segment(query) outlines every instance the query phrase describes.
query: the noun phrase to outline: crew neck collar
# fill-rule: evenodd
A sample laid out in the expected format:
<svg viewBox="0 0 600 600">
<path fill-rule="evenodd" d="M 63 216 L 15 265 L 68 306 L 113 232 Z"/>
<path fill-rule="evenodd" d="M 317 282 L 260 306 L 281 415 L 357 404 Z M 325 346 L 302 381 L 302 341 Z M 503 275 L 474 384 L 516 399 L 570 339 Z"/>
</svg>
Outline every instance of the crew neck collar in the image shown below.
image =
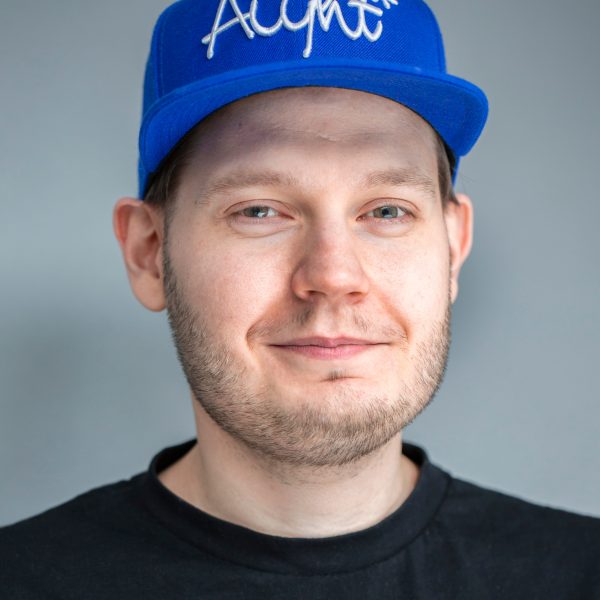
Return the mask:
<svg viewBox="0 0 600 600">
<path fill-rule="evenodd" d="M 450 479 L 447 473 L 430 462 L 427 454 L 421 447 L 404 442 L 402 452 L 419 466 L 420 472 L 415 488 L 399 508 L 377 524 L 360 531 L 324 538 L 289 538 L 264 534 L 217 518 L 193 506 L 170 491 L 158 478 L 158 474 L 187 453 L 197 441 L 193 439 L 181 444 L 165 448 L 153 458 L 142 482 L 145 502 L 153 514 L 176 535 L 204 551 L 223 560 L 259 570 L 277 573 L 329 574 L 356 570 L 387 559 L 400 551 L 420 534 L 433 518 L 444 498 Z"/>
</svg>

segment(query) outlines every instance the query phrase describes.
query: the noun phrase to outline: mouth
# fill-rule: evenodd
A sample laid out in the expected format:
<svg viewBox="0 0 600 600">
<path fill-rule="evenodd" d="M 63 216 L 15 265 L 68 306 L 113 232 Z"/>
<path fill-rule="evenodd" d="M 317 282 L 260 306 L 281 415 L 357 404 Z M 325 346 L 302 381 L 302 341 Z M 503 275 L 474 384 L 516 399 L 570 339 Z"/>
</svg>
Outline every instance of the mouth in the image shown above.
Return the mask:
<svg viewBox="0 0 600 600">
<path fill-rule="evenodd" d="M 291 353 L 309 358 L 320 360 L 332 360 L 347 359 L 387 344 L 376 341 L 345 337 L 328 338 L 326 337 L 312 337 L 308 338 L 296 339 L 287 341 L 281 344 L 273 344 L 270 346 L 287 353 Z"/>
</svg>

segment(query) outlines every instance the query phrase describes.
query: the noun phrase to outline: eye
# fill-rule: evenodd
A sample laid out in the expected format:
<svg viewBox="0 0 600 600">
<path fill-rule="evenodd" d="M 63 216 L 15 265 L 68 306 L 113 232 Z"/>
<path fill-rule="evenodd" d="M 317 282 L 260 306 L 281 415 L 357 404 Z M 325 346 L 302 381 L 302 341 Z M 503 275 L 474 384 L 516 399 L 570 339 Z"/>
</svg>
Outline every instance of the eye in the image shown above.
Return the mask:
<svg viewBox="0 0 600 600">
<path fill-rule="evenodd" d="M 368 212 L 365 216 L 369 217 L 373 217 L 377 219 L 389 220 L 396 219 L 400 219 L 410 214 L 407 210 L 399 206 L 395 205 L 386 205 L 375 208 L 374 210 Z"/>
<path fill-rule="evenodd" d="M 278 216 L 278 212 L 272 208 L 273 207 L 256 205 L 244 208 L 238 214 L 248 218 L 261 220 L 270 217 Z"/>
<path fill-rule="evenodd" d="M 251 237 L 258 236 L 267 235 L 289 229 L 294 225 L 296 221 L 285 206 L 279 206 L 279 203 L 274 206 L 275 202 L 268 204 L 252 204 L 252 200 L 244 205 L 242 203 L 230 207 L 227 215 L 226 213 L 226 221 L 235 231 Z M 261 202 L 261 200 L 254 200 L 254 202 Z"/>
</svg>

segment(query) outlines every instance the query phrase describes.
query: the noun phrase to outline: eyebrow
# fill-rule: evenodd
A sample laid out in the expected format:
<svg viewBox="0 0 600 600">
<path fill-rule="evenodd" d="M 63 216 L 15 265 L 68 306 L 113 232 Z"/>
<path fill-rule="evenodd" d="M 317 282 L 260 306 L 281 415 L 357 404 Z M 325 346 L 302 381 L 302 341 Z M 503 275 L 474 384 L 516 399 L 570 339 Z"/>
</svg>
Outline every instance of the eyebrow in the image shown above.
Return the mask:
<svg viewBox="0 0 600 600">
<path fill-rule="evenodd" d="M 289 173 L 267 170 L 257 171 L 239 170 L 224 176 L 210 183 L 197 200 L 197 204 L 207 204 L 213 196 L 230 193 L 242 189 L 256 186 L 271 187 L 302 187 L 299 179 Z M 392 168 L 371 172 L 358 182 L 357 187 L 370 189 L 382 185 L 389 185 L 399 187 L 409 187 L 416 188 L 435 199 L 437 195 L 437 182 L 419 169 L 411 168 Z"/>
<path fill-rule="evenodd" d="M 410 187 L 419 189 L 427 195 L 436 198 L 438 189 L 437 181 L 433 179 L 425 173 L 419 169 L 409 168 L 395 168 L 372 172 L 366 176 L 361 184 L 368 188 L 376 187 L 380 185 L 390 185 L 400 187 Z"/>
<path fill-rule="evenodd" d="M 198 204 L 203 204 L 210 200 L 213 196 L 225 194 L 245 188 L 257 186 L 272 187 L 300 187 L 300 182 L 297 178 L 290 174 L 270 170 L 258 171 L 253 171 L 239 170 L 224 176 L 209 184 L 207 188 L 203 190 L 202 197 L 198 198 Z"/>
</svg>

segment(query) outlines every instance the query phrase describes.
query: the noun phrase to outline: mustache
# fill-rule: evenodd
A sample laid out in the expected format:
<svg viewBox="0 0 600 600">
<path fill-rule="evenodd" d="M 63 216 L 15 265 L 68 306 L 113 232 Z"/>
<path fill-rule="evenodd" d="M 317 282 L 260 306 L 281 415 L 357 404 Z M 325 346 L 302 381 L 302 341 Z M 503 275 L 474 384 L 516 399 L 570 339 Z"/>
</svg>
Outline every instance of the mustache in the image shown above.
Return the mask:
<svg viewBox="0 0 600 600">
<path fill-rule="evenodd" d="M 321 326 L 317 333 L 322 334 L 342 334 L 348 337 L 379 339 L 383 341 L 393 341 L 406 343 L 408 339 L 405 329 L 396 324 L 382 323 L 371 317 L 366 317 L 354 312 L 343 317 L 328 318 L 325 332 Z M 301 310 L 274 317 L 264 319 L 252 325 L 249 329 L 247 335 L 247 340 L 262 339 L 280 339 L 284 337 L 300 337 L 315 334 L 314 325 L 318 319 L 317 310 L 313 307 L 307 307 Z"/>
</svg>

